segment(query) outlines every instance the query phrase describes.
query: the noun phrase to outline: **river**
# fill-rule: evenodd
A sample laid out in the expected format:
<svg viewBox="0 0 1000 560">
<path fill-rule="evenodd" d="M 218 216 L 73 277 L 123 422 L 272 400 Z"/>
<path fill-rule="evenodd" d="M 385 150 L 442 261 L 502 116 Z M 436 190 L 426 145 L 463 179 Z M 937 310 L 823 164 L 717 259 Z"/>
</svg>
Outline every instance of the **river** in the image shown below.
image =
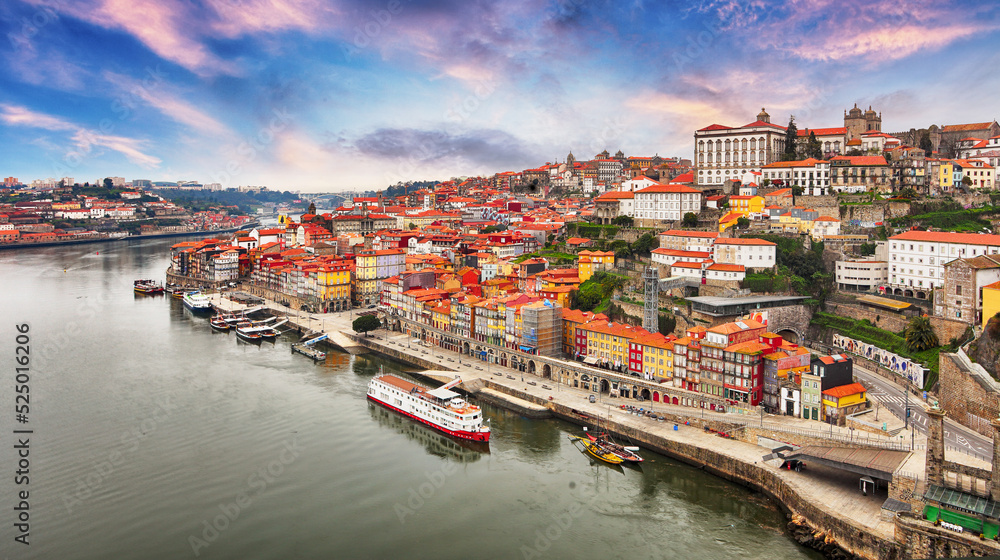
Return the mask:
<svg viewBox="0 0 1000 560">
<path fill-rule="evenodd" d="M 467 447 L 365 401 L 367 383 L 380 366 L 391 372 L 407 369 L 392 361 L 331 352 L 322 365 L 290 352 L 291 335 L 257 345 L 238 342 L 234 334 L 214 333 L 204 317 L 195 317 L 169 296 L 134 296 L 130 285 L 135 278 L 163 279 L 172 239 L 42 248 L 0 254 L 1 358 L 7 378 L 0 389 L 0 427 L 6 435 L 0 460 L 0 537 L 5 558 L 72 559 L 137 558 L 150 560 L 198 557 L 222 559 L 353 558 L 713 558 L 776 559 L 821 558 L 788 538 L 784 516 L 764 496 L 646 450 L 641 470 L 594 464 L 567 439 L 580 428 L 558 420 L 527 420 L 502 409 L 483 406 L 494 432 L 488 451 Z M 15 423 L 13 385 L 17 324 L 30 326 L 30 408 L 27 424 Z M 17 460 L 13 429 L 29 429 L 28 484 L 14 484 Z M 19 491 L 28 491 L 29 545 L 14 541 Z"/>
</svg>

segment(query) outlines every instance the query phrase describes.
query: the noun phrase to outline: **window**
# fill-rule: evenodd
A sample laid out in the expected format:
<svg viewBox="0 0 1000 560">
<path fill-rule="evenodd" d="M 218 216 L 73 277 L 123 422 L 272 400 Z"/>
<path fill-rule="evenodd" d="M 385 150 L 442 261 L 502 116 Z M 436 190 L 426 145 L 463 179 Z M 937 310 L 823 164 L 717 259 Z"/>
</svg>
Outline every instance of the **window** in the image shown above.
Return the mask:
<svg viewBox="0 0 1000 560">
<path fill-rule="evenodd" d="M 962 287 L 961 285 L 957 285 L 956 288 L 956 295 L 962 295 Z"/>
</svg>

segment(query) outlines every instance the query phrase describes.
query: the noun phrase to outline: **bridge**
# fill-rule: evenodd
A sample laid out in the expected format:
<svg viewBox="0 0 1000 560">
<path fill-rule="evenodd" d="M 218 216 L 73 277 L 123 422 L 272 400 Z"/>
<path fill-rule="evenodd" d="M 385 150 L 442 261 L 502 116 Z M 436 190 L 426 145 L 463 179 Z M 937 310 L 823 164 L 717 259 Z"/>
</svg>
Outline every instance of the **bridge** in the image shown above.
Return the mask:
<svg viewBox="0 0 1000 560">
<path fill-rule="evenodd" d="M 834 468 L 885 481 L 892 481 L 894 474 L 910 455 L 910 451 L 878 449 L 866 449 L 824 446 L 806 446 L 795 450 L 784 446 L 761 458 L 765 461 L 773 459 L 808 461 Z"/>
</svg>

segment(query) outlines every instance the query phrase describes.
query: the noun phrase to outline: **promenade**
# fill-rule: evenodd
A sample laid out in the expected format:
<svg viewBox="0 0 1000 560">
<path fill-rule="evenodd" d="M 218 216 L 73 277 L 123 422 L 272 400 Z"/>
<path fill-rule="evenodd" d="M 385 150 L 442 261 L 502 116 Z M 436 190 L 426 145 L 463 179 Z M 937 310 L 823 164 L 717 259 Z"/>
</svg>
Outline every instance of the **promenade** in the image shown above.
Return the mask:
<svg viewBox="0 0 1000 560">
<path fill-rule="evenodd" d="M 654 450 L 695 464 L 699 461 L 681 450 L 700 449 L 723 458 L 715 463 L 743 464 L 740 474 L 717 472 L 723 476 L 757 487 L 774 498 L 793 514 L 803 515 L 808 524 L 822 532 L 832 521 L 850 528 L 856 534 L 868 534 L 875 544 L 856 546 L 848 534 L 831 534 L 842 548 L 864 557 L 874 557 L 872 546 L 895 546 L 893 519 L 884 515 L 881 506 L 888 496 L 888 489 L 883 485 L 873 493 L 861 494 L 858 474 L 810 463 L 800 472 L 779 469 L 779 460 L 765 462 L 761 459 L 773 446 L 805 437 L 813 441 L 827 436 L 830 446 L 843 445 L 857 438 L 872 436 L 860 432 L 794 417 L 765 415 L 760 417 L 624 398 L 615 398 L 559 383 L 554 380 L 492 364 L 439 347 L 426 345 L 404 333 L 378 330 L 365 337 L 363 344 L 371 350 L 405 354 L 441 367 L 428 369 L 419 374 L 444 383 L 459 374 L 465 386 L 484 387 L 488 382 L 500 389 L 501 396 L 522 395 L 519 404 L 547 402 L 617 426 L 625 433 L 645 434 L 665 443 Z M 356 340 L 350 325 L 353 313 L 308 314 L 268 301 L 271 311 L 288 316 L 290 323 L 305 330 L 341 334 L 340 340 Z M 723 437 L 687 423 L 696 424 L 716 422 L 762 429 L 774 435 L 766 439 L 757 438 L 758 444 Z M 915 448 L 896 471 L 899 476 L 917 480 L 917 492 L 922 493 L 925 458 L 924 435 L 912 434 Z M 631 414 L 620 408 L 624 404 L 643 407 L 676 420 L 663 422 Z M 212 302 L 219 308 L 237 310 L 243 307 L 215 294 Z M 878 417 L 892 431 L 902 427 L 903 422 L 888 413 Z M 899 443 L 911 442 L 910 431 L 901 431 L 894 437 Z M 981 468 L 991 468 L 987 464 L 967 456 L 962 461 Z M 790 505 L 789 501 L 809 505 L 811 514 Z M 701 465 L 716 473 L 717 465 Z M 569 420 L 580 423 L 580 418 L 563 417 Z M 597 396 L 596 402 L 590 403 L 590 396 Z M 790 491 L 797 499 L 788 500 Z"/>
</svg>

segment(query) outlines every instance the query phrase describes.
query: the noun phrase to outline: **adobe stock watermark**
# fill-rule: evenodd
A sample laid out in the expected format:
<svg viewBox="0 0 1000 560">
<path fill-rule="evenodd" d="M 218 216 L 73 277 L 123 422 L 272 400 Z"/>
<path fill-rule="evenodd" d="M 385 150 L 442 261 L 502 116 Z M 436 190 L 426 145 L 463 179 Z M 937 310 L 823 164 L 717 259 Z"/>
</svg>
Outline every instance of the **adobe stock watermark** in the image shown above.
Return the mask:
<svg viewBox="0 0 1000 560">
<path fill-rule="evenodd" d="M 226 185 L 234 178 L 242 173 L 245 165 L 249 163 L 274 142 L 277 134 L 285 130 L 293 119 L 287 109 L 272 109 L 273 116 L 267 125 L 262 127 L 253 135 L 247 137 L 233 149 L 234 155 L 226 164 L 224 169 L 215 172 L 211 174 L 214 181 L 221 184 Z"/>
<path fill-rule="evenodd" d="M 532 546 L 522 545 L 520 551 L 524 560 L 539 558 L 547 551 L 572 528 L 578 518 L 586 511 L 586 507 L 594 503 L 599 496 L 596 490 L 581 486 L 577 494 L 580 501 L 574 502 L 562 513 L 552 516 L 552 522 L 548 525 L 535 531 Z"/>
<path fill-rule="evenodd" d="M 31 42 L 43 28 L 58 20 L 59 16 L 56 9 L 60 7 L 58 2 L 45 2 L 29 17 L 23 17 L 13 25 L 15 31 L 11 31 L 7 35 L 11 45 L 16 51 L 30 46 Z"/>
<path fill-rule="evenodd" d="M 351 31 L 351 43 L 343 45 L 345 59 L 349 61 L 361 51 L 371 45 L 389 26 L 395 17 L 403 11 L 403 0 L 389 0 L 383 9 L 373 9 L 366 15 L 364 23 L 356 25 Z"/>
<path fill-rule="evenodd" d="M 415 488 L 411 487 L 408 491 L 408 497 L 405 503 L 395 502 L 393 508 L 401 524 L 405 524 L 406 518 L 415 514 L 436 494 L 439 489 L 443 487 L 448 478 L 459 471 L 455 464 L 446 462 L 439 470 L 432 472 L 425 472 L 426 481 L 420 484 Z"/>
<path fill-rule="evenodd" d="M 86 475 L 76 477 L 77 485 L 72 493 L 63 496 L 63 501 L 68 513 L 72 514 L 75 507 L 81 505 L 101 489 L 108 478 L 124 463 L 127 458 L 138 449 L 141 442 L 152 435 L 163 421 L 168 419 L 177 406 L 170 401 L 169 394 L 156 402 L 158 409 L 146 418 L 121 435 L 120 445 L 107 454 L 107 458 L 96 463 Z"/>
<path fill-rule="evenodd" d="M 218 504 L 218 513 L 209 519 L 203 519 L 200 535 L 189 534 L 188 542 L 195 557 L 200 556 L 201 551 L 215 542 L 239 517 L 242 513 L 252 505 L 254 500 L 258 497 L 284 473 L 286 466 L 291 465 L 299 456 L 301 451 L 297 439 L 290 442 L 284 442 L 284 447 L 277 458 L 261 467 L 247 478 L 246 485 L 250 489 L 241 491 L 230 502 Z"/>
</svg>

